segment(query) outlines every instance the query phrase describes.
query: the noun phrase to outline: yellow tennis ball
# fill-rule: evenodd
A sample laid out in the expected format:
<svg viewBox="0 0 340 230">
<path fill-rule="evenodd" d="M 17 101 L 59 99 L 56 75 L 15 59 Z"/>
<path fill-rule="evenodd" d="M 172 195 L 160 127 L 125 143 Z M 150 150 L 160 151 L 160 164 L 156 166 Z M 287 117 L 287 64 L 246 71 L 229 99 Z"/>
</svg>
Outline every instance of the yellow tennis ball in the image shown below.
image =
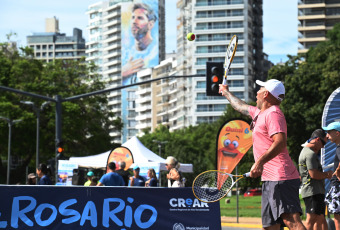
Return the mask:
<svg viewBox="0 0 340 230">
<path fill-rule="evenodd" d="M 189 33 L 187 34 L 187 38 L 190 42 L 191 41 L 195 40 L 195 36 L 196 37 L 194 33 Z"/>
</svg>

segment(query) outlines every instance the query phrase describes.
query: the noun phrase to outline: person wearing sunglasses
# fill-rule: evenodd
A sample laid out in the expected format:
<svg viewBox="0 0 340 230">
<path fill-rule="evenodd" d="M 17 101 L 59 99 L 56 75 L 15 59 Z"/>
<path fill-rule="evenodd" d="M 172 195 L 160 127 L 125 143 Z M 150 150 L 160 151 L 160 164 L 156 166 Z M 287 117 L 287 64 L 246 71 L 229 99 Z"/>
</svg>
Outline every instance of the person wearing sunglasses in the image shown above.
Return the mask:
<svg viewBox="0 0 340 230">
<path fill-rule="evenodd" d="M 172 156 L 168 156 L 165 163 L 165 166 L 168 171 L 167 177 L 168 181 L 168 187 L 184 187 L 183 179 L 182 174 L 179 170 L 180 166 L 180 164 L 176 158 Z"/>
<path fill-rule="evenodd" d="M 321 129 L 316 129 L 312 134 L 309 140 L 304 144 L 299 157 L 299 170 L 301 178 L 302 187 L 301 188 L 301 195 L 305 203 L 307 216 L 306 221 L 306 226 L 307 230 L 318 229 L 326 229 L 323 227 L 328 225 L 325 218 L 325 213 L 326 205 L 324 200 L 325 198 L 325 179 L 329 179 L 332 177 L 333 171 L 323 172 L 322 166 L 319 159 L 320 151 L 326 144 L 328 140 L 325 131 Z"/>
<path fill-rule="evenodd" d="M 322 128 L 327 131 L 327 136 L 328 140 L 329 140 L 336 145 L 336 147 L 334 159 L 334 173 L 330 181 L 330 188 L 327 194 L 326 195 L 325 201 L 327 206 L 328 206 L 329 213 L 335 214 L 334 215 L 334 221 L 336 229 L 336 230 L 340 230 L 340 195 L 339 197 L 340 191 L 340 163 L 339 165 L 340 159 L 340 121 L 336 121 L 329 124 L 325 127 Z"/>
<path fill-rule="evenodd" d="M 251 125 L 253 145 L 253 151 L 255 162 L 250 170 L 250 177 L 255 178 L 261 176 L 262 186 L 262 203 L 261 207 L 262 225 L 264 229 L 280 229 L 280 226 L 285 224 L 289 229 L 305 229 L 300 217 L 302 211 L 299 196 L 300 176 L 297 169 L 289 155 L 287 148 L 287 124 L 283 113 L 279 107 L 285 96 L 285 87 L 281 81 L 275 79 L 271 79 L 265 82 L 256 80 L 256 84 L 260 86 L 256 98 L 256 106 L 251 106 L 231 93 L 227 85 L 219 84 L 219 92 L 229 101 L 231 106 L 237 111 L 253 119 Z"/>
</svg>

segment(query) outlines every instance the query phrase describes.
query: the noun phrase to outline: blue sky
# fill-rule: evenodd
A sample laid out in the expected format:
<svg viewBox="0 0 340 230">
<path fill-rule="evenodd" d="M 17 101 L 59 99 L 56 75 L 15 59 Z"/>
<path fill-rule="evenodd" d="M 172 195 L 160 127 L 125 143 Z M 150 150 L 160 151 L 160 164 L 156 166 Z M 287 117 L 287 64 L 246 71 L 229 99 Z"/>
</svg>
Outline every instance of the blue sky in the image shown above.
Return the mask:
<svg viewBox="0 0 340 230">
<path fill-rule="evenodd" d="M 0 15 L 0 42 L 8 41 L 5 36 L 11 32 L 15 32 L 17 36 L 13 36 L 12 39 L 18 41 L 19 45 L 26 45 L 26 36 L 30 35 L 34 32 L 44 32 L 45 28 L 45 18 L 49 18 L 56 16 L 59 20 L 59 27 L 61 32 L 71 36 L 74 27 L 81 29 L 86 40 L 88 37 L 86 30 L 87 22 L 87 15 L 85 14 L 88 5 L 98 2 L 98 0 L 60 0 L 56 1 L 46 0 L 1 0 Z M 297 37 L 298 37 L 297 28 L 297 0 L 263 0 L 263 18 L 264 50 L 269 56 L 269 60 L 275 64 L 278 62 L 287 60 L 287 54 L 296 55 L 298 46 Z M 166 51 L 171 52 L 176 49 L 176 19 L 175 15 L 176 9 L 176 0 L 166 0 Z"/>
</svg>

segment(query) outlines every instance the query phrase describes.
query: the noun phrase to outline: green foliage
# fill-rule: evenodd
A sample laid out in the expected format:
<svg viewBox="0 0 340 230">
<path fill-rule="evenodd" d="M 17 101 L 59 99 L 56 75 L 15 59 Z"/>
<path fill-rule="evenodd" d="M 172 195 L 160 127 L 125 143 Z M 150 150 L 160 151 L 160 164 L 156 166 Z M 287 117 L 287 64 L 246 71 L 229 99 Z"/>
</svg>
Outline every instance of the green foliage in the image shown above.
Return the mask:
<svg viewBox="0 0 340 230">
<path fill-rule="evenodd" d="M 239 202 L 238 206 L 239 210 L 239 217 L 254 217 L 261 218 L 261 200 L 262 196 L 258 196 L 246 197 L 243 196 L 242 192 L 240 196 L 239 194 Z M 232 197 L 226 197 L 220 200 L 221 214 L 221 216 L 236 217 L 237 215 L 237 196 L 235 195 L 230 196 Z M 305 209 L 305 205 L 303 200 L 304 199 L 300 198 L 300 202 L 303 213 L 301 217 L 304 221 L 306 218 Z M 229 201 L 229 203 L 226 203 L 227 198 Z"/>
<path fill-rule="evenodd" d="M 301 149 L 301 144 L 306 141 L 314 130 L 321 127 L 321 122 L 323 110 L 326 102 L 331 93 L 340 86 L 340 77 L 339 73 L 340 67 L 340 24 L 338 24 L 327 35 L 330 40 L 318 44 L 316 48 L 312 48 L 303 56 L 289 56 L 289 60 L 283 65 L 275 65 L 269 72 L 269 79 L 275 78 L 284 81 L 286 92 L 285 99 L 281 105 L 282 110 L 284 113 L 287 121 L 288 135 L 288 147 L 292 158 L 296 163 Z"/>
<path fill-rule="evenodd" d="M 177 158 L 180 162 L 193 164 L 193 173 L 184 174 L 184 176 L 187 180 L 186 186 L 190 186 L 197 175 L 207 170 L 211 170 L 216 169 L 216 141 L 218 133 L 222 125 L 224 125 L 226 121 L 233 119 L 242 119 L 250 122 L 249 118 L 242 115 L 234 110 L 231 106 L 227 106 L 225 113 L 219 118 L 219 120 L 211 124 L 203 123 L 197 126 L 192 126 L 171 132 L 164 126 L 160 126 L 152 133 L 148 133 L 139 139 L 149 149 L 156 153 L 159 152 L 158 146 L 159 145 L 152 140 L 164 141 L 168 142 L 162 146 L 162 157 L 173 156 Z M 249 171 L 251 166 L 254 162 L 252 152 L 250 149 L 249 151 L 240 162 L 238 168 L 238 173 L 244 173 Z M 240 180 L 240 186 L 245 188 L 248 187 L 259 187 L 259 179 L 255 179 L 253 180 Z M 164 172 L 161 179 L 163 186 L 167 186 L 165 174 Z"/>
<path fill-rule="evenodd" d="M 0 47 L 0 85 L 52 98 L 59 94 L 62 99 L 77 95 L 104 89 L 104 84 L 100 80 L 98 75 L 90 75 L 89 71 L 95 66 L 84 64 L 84 60 L 78 61 L 66 61 L 56 60 L 47 64 L 32 58 L 32 50 L 27 47 L 21 49 L 21 53 L 15 49 L 9 49 L 9 44 L 3 43 Z M 69 101 L 62 103 L 62 136 L 66 156 L 79 156 L 90 155 L 106 151 L 113 148 L 109 133 L 111 126 L 116 127 L 119 132 L 122 126 L 120 118 L 110 121 L 109 117 L 115 117 L 107 108 L 107 100 L 106 95 L 97 95 L 81 99 Z M 25 171 L 27 165 L 31 172 L 35 172 L 36 136 L 36 121 L 37 117 L 31 106 L 20 103 L 20 101 L 33 101 L 36 107 L 40 107 L 44 100 L 2 90 L 0 96 L 0 116 L 12 119 L 22 119 L 23 121 L 13 126 L 12 131 L 12 156 L 23 160 L 19 166 L 11 172 L 11 183 L 25 182 Z M 46 163 L 50 159 L 55 157 L 55 105 L 53 102 L 40 113 L 40 163 Z M 8 138 L 8 128 L 6 122 L 0 121 L 0 156 L 0 183 L 5 183 L 7 164 L 3 164 L 1 160 L 7 160 Z"/>
<path fill-rule="evenodd" d="M 239 217 L 256 217 L 261 218 L 261 196 L 245 197 L 243 195 L 239 195 L 238 201 Z M 220 202 L 220 204 L 221 216 L 237 217 L 237 197 L 238 196 L 234 195 L 232 196 L 223 198 Z M 226 203 L 226 200 L 229 200 L 230 203 Z"/>
</svg>

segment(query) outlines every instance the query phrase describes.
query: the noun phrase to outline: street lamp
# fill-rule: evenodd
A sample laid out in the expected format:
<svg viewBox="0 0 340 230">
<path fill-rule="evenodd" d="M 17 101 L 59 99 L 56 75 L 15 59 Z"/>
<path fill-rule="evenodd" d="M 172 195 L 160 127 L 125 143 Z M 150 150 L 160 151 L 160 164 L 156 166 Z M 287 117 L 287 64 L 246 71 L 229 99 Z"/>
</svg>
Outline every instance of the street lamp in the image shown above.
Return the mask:
<svg viewBox="0 0 340 230">
<path fill-rule="evenodd" d="M 161 151 L 162 145 L 168 143 L 168 141 L 162 141 L 154 140 L 152 141 L 158 144 L 159 151 L 159 155 L 161 158 Z"/>
<path fill-rule="evenodd" d="M 20 101 L 21 103 L 32 106 L 33 109 L 37 117 L 37 121 L 36 136 L 36 168 L 38 168 L 39 164 L 39 144 L 40 138 L 39 134 L 40 118 L 40 112 L 44 110 L 45 107 L 51 103 L 51 101 L 47 101 L 43 103 L 40 107 L 35 106 L 34 102 L 28 101 Z M 38 182 L 38 180 L 36 180 L 36 185 Z"/>
<path fill-rule="evenodd" d="M 0 119 L 7 121 L 9 127 L 9 131 L 8 148 L 8 153 L 7 174 L 7 185 L 9 185 L 10 175 L 11 159 L 11 143 L 12 129 L 12 125 L 13 125 L 23 120 L 19 119 L 21 120 L 14 120 L 4 117 L 0 116 Z"/>
</svg>

